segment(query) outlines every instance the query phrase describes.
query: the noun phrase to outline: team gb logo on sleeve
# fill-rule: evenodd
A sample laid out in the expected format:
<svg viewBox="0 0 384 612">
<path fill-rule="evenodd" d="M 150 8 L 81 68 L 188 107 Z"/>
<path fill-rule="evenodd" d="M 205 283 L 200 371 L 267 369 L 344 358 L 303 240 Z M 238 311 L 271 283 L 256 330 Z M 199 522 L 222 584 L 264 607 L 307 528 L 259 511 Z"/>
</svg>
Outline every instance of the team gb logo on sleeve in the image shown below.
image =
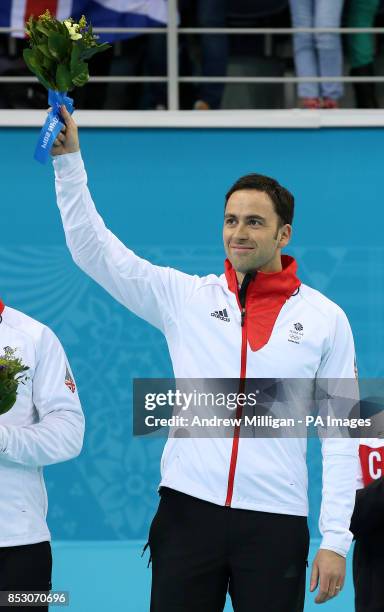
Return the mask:
<svg viewBox="0 0 384 612">
<path fill-rule="evenodd" d="M 66 367 L 65 381 L 65 385 L 69 388 L 72 393 L 74 393 L 76 389 L 76 386 L 74 381 L 69 371 L 69 369 L 67 365 Z"/>
</svg>

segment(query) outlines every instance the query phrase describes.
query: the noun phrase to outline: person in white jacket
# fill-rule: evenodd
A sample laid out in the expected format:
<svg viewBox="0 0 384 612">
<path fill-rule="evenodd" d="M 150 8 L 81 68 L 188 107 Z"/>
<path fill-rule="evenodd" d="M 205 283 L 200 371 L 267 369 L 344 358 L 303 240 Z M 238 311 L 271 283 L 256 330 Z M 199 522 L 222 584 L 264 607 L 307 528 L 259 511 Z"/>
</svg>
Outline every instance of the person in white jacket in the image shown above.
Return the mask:
<svg viewBox="0 0 384 612">
<path fill-rule="evenodd" d="M 294 202 L 293 196 L 273 179 L 251 174 L 237 181 L 226 196 L 223 236 L 227 256 L 224 275 L 190 276 L 174 269 L 153 265 L 128 249 L 107 228 L 97 212 L 87 186 L 87 177 L 81 155 L 76 123 L 63 106 L 62 114 L 66 124 L 52 147 L 57 198 L 68 246 L 75 262 L 124 306 L 165 333 L 176 379 L 219 378 L 231 379 L 262 378 L 353 379 L 355 351 L 351 330 L 343 310 L 320 293 L 300 282 L 297 276 L 295 259 L 280 253 L 290 241 Z M 309 542 L 306 453 L 306 438 L 241 438 L 239 427 L 235 426 L 232 437 L 214 438 L 169 436 L 161 461 L 160 504 L 149 531 L 152 572 L 151 612 L 222 612 L 228 590 L 235 612 L 300 612 L 304 605 L 305 577 Z M 315 602 L 322 603 L 340 593 L 345 579 L 345 559 L 351 543 L 350 520 L 354 504 L 354 486 L 357 470 L 358 440 L 329 438 L 322 440 L 323 468 L 323 490 L 320 523 L 322 541 L 312 567 L 311 591 L 319 587 Z M 235 412 L 242 417 L 240 404 Z"/>
<path fill-rule="evenodd" d="M 12 308 L 0 301 L 0 355 L 9 347 L 28 369 L 26 381 L 18 386 L 16 401 L 12 408 L 0 415 L 0 546 L 0 591 L 18 591 L 20 595 L 29 591 L 45 593 L 51 589 L 51 577 L 52 561 L 50 541 L 51 537 L 46 520 L 48 501 L 43 476 L 43 467 L 76 457 L 81 452 L 84 430 L 84 419 L 74 378 L 60 342 L 49 328 L 23 313 Z M 49 609 L 42 598 L 42 605 L 34 608 L 41 611 Z M 5 610 L 20 610 L 25 608 L 6 606 Z M 7 601 L 2 600 L 3 607 Z"/>
</svg>

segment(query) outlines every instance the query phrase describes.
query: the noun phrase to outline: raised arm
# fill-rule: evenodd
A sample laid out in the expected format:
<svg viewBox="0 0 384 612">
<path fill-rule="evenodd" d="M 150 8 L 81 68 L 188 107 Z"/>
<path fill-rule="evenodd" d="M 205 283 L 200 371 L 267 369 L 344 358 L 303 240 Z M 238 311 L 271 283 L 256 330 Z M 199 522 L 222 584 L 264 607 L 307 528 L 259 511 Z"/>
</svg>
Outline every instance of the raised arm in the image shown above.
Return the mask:
<svg viewBox="0 0 384 612">
<path fill-rule="evenodd" d="M 56 140 L 52 150 L 54 161 L 56 193 L 68 247 L 74 260 L 78 266 L 103 287 L 116 299 L 137 315 L 164 331 L 177 321 L 183 305 L 193 292 L 199 280 L 197 276 L 191 276 L 171 268 L 156 266 L 138 256 L 124 245 L 105 225 L 95 207 L 87 185 L 87 177 L 80 151 L 77 125 L 72 116 L 63 108 L 62 112 L 66 125 Z"/>
</svg>

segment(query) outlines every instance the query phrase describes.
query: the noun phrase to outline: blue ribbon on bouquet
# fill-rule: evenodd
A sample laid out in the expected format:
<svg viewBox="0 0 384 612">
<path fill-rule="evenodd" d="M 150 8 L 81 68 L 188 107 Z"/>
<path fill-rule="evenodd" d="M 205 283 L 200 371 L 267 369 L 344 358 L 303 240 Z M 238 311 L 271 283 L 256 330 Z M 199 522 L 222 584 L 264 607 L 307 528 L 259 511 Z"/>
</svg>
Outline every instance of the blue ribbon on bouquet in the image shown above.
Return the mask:
<svg viewBox="0 0 384 612">
<path fill-rule="evenodd" d="M 70 114 L 72 114 L 74 109 L 73 104 L 73 99 L 66 95 L 67 92 L 57 92 L 59 91 L 48 89 L 48 102 L 52 109 L 49 113 L 40 134 L 33 158 L 44 165 L 49 157 L 51 149 L 56 138 L 65 124 L 65 123 L 60 113 L 60 107 L 64 104 Z"/>
</svg>

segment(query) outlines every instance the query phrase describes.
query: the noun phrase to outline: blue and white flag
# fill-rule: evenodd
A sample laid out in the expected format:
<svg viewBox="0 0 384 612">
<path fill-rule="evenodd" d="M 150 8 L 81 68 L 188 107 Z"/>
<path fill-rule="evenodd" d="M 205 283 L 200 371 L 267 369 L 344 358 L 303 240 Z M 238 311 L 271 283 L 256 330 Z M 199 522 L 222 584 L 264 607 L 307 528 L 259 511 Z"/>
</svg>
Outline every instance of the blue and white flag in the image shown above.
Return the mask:
<svg viewBox="0 0 384 612">
<path fill-rule="evenodd" d="M 168 9 L 166 0 L 0 0 L 0 26 L 18 28 L 19 32 L 15 35 L 23 38 L 24 25 L 31 14 L 38 16 L 48 9 L 57 19 L 62 20 L 72 16 L 77 21 L 83 13 L 89 22 L 91 22 L 94 28 L 109 27 L 160 27 L 167 23 L 167 13 Z M 132 36 L 135 34 L 100 34 L 100 42 L 107 40 L 111 41 Z"/>
<path fill-rule="evenodd" d="M 86 16 L 87 20 L 91 22 L 94 28 L 99 27 L 160 27 L 167 23 L 167 15 L 168 9 L 166 0 L 73 0 L 72 16 L 77 20 L 83 14 Z M 100 42 L 111 41 L 132 36 L 133 34 L 111 34 L 100 34 Z"/>
</svg>

